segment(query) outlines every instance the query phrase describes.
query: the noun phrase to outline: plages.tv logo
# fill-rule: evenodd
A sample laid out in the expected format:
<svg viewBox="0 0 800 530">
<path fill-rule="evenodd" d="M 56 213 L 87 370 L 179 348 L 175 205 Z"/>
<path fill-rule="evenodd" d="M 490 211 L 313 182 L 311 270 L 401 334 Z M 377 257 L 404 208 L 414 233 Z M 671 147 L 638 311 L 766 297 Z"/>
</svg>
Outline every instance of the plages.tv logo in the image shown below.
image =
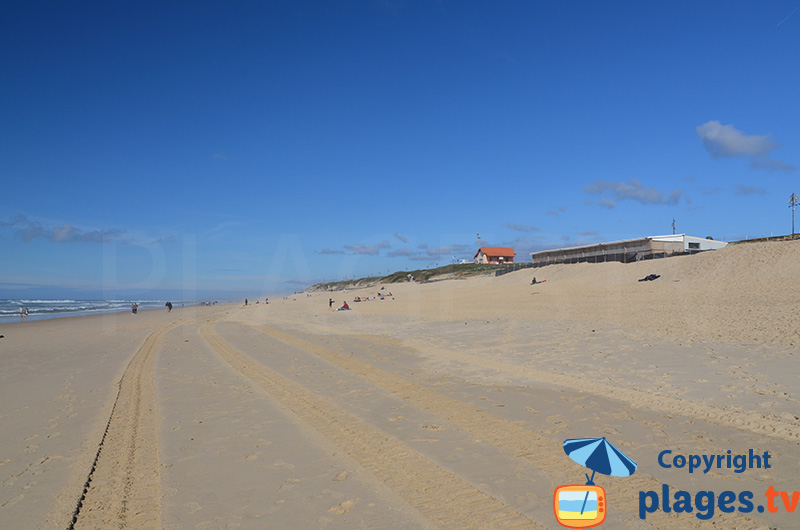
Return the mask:
<svg viewBox="0 0 800 530">
<path fill-rule="evenodd" d="M 587 481 L 585 485 L 565 485 L 557 487 L 554 493 L 553 506 L 556 519 L 560 525 L 569 528 L 588 528 L 600 525 L 605 521 L 608 508 L 607 498 L 604 489 L 593 482 L 596 472 L 611 476 L 626 477 L 632 475 L 638 467 L 636 463 L 604 438 L 567 439 L 563 445 L 564 451 L 571 459 L 593 471 L 592 476 L 585 474 Z"/>
</svg>

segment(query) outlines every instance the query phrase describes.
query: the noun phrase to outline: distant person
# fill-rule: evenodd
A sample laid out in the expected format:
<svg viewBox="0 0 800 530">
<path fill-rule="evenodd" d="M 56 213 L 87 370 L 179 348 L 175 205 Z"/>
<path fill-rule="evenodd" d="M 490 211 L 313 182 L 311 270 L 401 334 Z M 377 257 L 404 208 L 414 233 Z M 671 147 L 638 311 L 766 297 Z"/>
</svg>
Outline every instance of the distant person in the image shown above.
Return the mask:
<svg viewBox="0 0 800 530">
<path fill-rule="evenodd" d="M 332 308 L 332 306 L 334 302 L 331 297 L 330 299 L 329 297 L 329 308 Z"/>
<path fill-rule="evenodd" d="M 350 310 L 350 308 L 346 301 L 342 304 L 344 305 L 338 310 Z"/>
<path fill-rule="evenodd" d="M 27 321 L 28 316 L 29 312 L 28 308 L 26 306 L 23 311 L 23 316 L 25 321 Z"/>
<path fill-rule="evenodd" d="M 20 323 L 21 322 L 24 320 L 24 316 L 25 312 L 24 313 L 24 308 L 21 304 L 19 310 L 20 319 Z"/>
<path fill-rule="evenodd" d="M 244 301 L 244 305 L 246 306 L 248 305 L 248 301 L 246 298 Z"/>
<path fill-rule="evenodd" d="M 265 300 L 265 304 L 269 304 L 269 301 L 267 297 Z"/>
<path fill-rule="evenodd" d="M 166 307 L 168 312 L 171 312 L 173 306 L 171 302 L 169 300 L 167 303 L 166 301 L 165 307 Z"/>
</svg>

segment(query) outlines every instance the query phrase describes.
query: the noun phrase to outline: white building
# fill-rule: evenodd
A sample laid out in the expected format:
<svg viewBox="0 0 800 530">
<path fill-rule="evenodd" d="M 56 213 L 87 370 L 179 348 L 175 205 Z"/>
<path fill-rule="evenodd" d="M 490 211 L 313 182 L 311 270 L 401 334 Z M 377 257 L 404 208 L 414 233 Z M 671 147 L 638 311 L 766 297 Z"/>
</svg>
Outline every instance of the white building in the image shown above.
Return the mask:
<svg viewBox="0 0 800 530">
<path fill-rule="evenodd" d="M 727 243 L 720 241 L 681 234 L 673 234 L 675 235 L 651 236 L 650 239 L 655 241 L 670 242 L 681 242 L 683 245 L 684 252 L 690 252 L 712 250 L 723 248 L 727 245 Z"/>
<path fill-rule="evenodd" d="M 725 247 L 727 243 L 711 239 L 689 236 L 682 234 L 654 236 L 565 248 L 560 248 L 532 253 L 531 256 L 534 267 L 560 263 L 579 263 L 583 262 L 598 263 L 610 261 L 616 261 L 626 263 L 675 255 L 690 254 L 703 251 L 719 249 Z"/>
</svg>

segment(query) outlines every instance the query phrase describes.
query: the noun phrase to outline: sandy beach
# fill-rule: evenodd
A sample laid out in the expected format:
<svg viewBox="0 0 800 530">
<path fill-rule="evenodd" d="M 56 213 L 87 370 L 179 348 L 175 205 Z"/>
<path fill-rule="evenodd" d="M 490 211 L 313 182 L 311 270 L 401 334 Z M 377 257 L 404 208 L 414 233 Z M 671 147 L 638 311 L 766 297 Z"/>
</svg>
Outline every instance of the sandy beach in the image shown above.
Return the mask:
<svg viewBox="0 0 800 530">
<path fill-rule="evenodd" d="M 0 527 L 12 529 L 170 528 L 408 528 L 561 528 L 553 514 L 553 491 L 560 485 L 585 483 L 587 469 L 570 459 L 561 447 L 566 438 L 606 438 L 639 464 L 631 477 L 595 476 L 608 495 L 606 529 L 792 529 L 799 518 L 777 498 L 778 511 L 717 511 L 707 521 L 691 513 L 655 511 L 640 518 L 640 492 L 684 491 L 754 492 L 753 505 L 766 505 L 764 492 L 771 486 L 790 495 L 800 489 L 800 404 L 797 349 L 800 339 L 800 241 L 738 244 L 696 255 L 633 263 L 556 265 L 506 274 L 423 283 L 386 284 L 358 290 L 301 293 L 268 303 L 154 310 L 0 325 Z M 741 471 L 716 467 L 706 473 L 659 466 L 658 454 L 706 455 L 747 454 L 750 449 L 771 454 L 772 467 Z M 329 297 L 337 308 L 347 301 L 351 311 L 330 311 Z M 649 274 L 661 275 L 656 281 L 638 282 Z"/>
</svg>

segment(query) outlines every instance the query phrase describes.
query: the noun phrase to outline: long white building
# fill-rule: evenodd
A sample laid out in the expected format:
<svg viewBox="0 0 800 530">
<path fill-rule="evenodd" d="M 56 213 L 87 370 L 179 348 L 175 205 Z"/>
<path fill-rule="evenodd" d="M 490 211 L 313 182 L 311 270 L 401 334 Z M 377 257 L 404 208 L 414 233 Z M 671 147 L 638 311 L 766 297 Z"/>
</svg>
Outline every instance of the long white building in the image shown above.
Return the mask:
<svg viewBox="0 0 800 530">
<path fill-rule="evenodd" d="M 676 254 L 692 253 L 723 248 L 727 243 L 707 238 L 703 238 L 681 234 L 654 236 L 565 248 L 536 252 L 531 254 L 532 260 L 535 267 L 559 263 L 568 263 L 591 262 L 596 263 L 608 261 L 629 262 L 668 256 Z"/>
</svg>

